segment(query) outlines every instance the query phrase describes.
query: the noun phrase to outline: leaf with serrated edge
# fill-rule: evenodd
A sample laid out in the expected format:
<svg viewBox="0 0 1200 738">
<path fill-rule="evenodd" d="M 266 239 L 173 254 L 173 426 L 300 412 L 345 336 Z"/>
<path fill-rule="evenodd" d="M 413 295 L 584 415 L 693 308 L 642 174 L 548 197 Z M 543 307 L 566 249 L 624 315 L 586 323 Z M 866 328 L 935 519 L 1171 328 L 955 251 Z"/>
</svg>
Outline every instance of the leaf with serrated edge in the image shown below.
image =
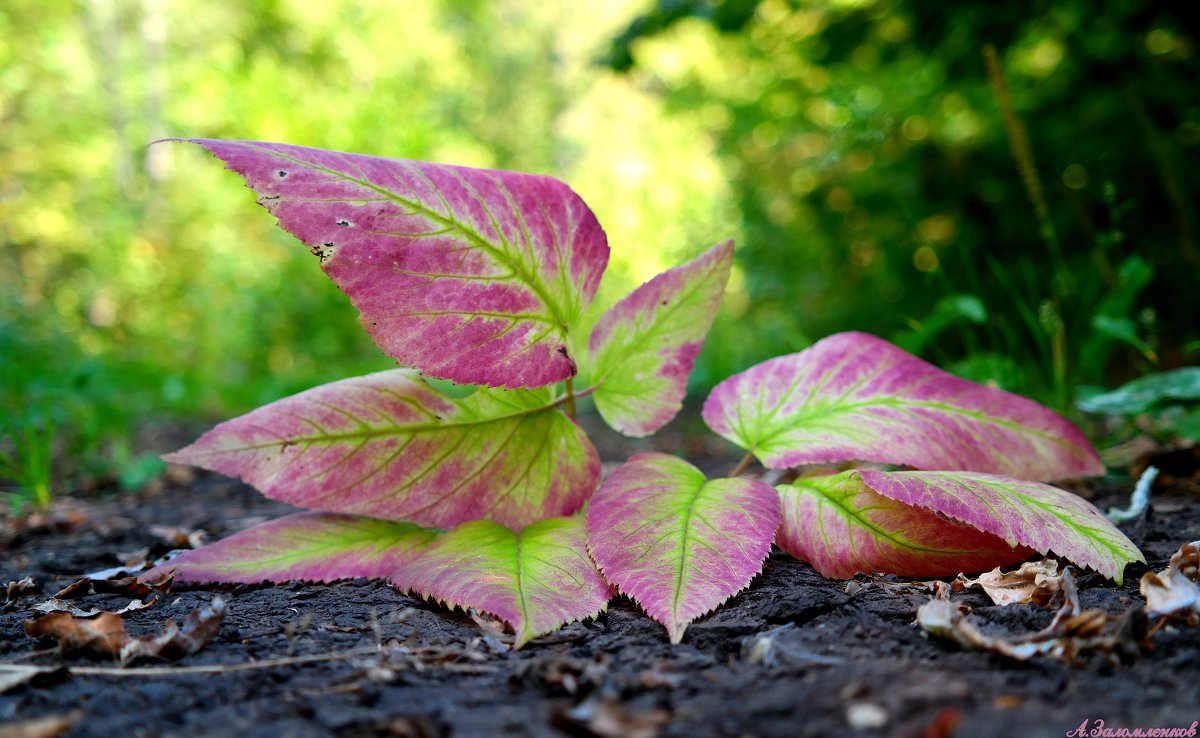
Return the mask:
<svg viewBox="0 0 1200 738">
<path fill-rule="evenodd" d="M 772 487 L 751 479 L 707 479 L 702 472 L 680 458 L 658 453 L 644 453 L 633 456 L 604 481 L 588 509 L 589 550 L 606 578 L 637 601 L 651 617 L 666 626 L 672 644 L 680 641 L 688 624 L 716 607 L 746 587 L 763 566 L 780 523 L 780 500 Z"/>
<path fill-rule="evenodd" d="M 186 139 L 207 149 L 242 177 L 280 224 L 321 258 L 323 270 L 353 302 L 369 335 L 390 356 L 429 375 L 464 383 L 514 387 L 542 386 L 574 377 L 577 368 L 567 349 L 567 335 L 594 296 L 609 256 L 606 236 L 586 204 L 565 184 L 549 177 L 376 157 L 268 142 Z"/>
<path fill-rule="evenodd" d="M 783 521 L 776 542 L 781 549 L 811 564 L 822 576 L 847 579 L 858 573 L 886 573 L 912 577 L 952 576 L 961 572 L 978 572 L 1018 562 L 1033 553 L 1030 549 L 1010 546 L 998 537 L 924 510 L 880 496 L 850 472 L 832 475 L 802 478 L 776 487 L 782 501 Z"/>
<path fill-rule="evenodd" d="M 267 496 L 305 508 L 411 522 L 444 529 L 468 520 L 486 518 L 517 528 L 544 517 L 577 512 L 594 491 L 600 475 L 597 453 L 580 427 L 551 405 L 551 388 L 528 390 L 482 389 L 465 398 L 454 399 L 425 384 L 412 370 L 397 369 L 326 384 L 284 399 L 217 426 L 189 447 L 164 457 L 168 461 L 192 464 L 246 480 Z"/>
<path fill-rule="evenodd" d="M 1092 504 L 1075 494 L 1044 484 L 995 475 L 963 472 L 884 472 L 860 470 L 847 473 L 883 496 L 904 504 L 926 509 L 964 523 L 980 531 L 996 536 L 1012 546 L 1024 546 L 1043 554 L 1052 553 L 1081 566 L 1088 567 L 1121 584 L 1126 563 L 1146 561 L 1138 548 Z"/>
<path fill-rule="evenodd" d="M 200 548 L 185 552 L 138 577 L 144 581 L 153 581 L 173 570 L 178 581 L 233 583 L 282 582 L 287 581 L 331 582 L 342 579 L 357 578 L 386 579 L 403 564 L 417 555 L 438 536 L 438 531 L 408 523 L 332 513 L 304 512 L 262 523 Z"/>
<path fill-rule="evenodd" d="M 732 264 L 733 241 L 725 241 L 687 263 L 658 275 L 623 298 L 601 317 L 590 336 L 589 345 L 597 410 L 610 426 L 628 436 L 639 437 L 652 434 L 672 419 L 682 406 L 690 373 L 719 307 Z"/>
<path fill-rule="evenodd" d="M 707 398 L 702 416 L 713 431 L 754 454 L 770 469 L 854 459 L 911 466 L 920 469 L 964 470 L 1008 475 L 1027 479 L 1050 480 L 1103 473 L 1104 468 L 1091 444 L 1075 426 L 1053 411 L 1026 398 L 957 378 L 872 335 L 853 332 L 832 335 L 802 352 L 771 359 L 720 383 Z"/>
<path fill-rule="evenodd" d="M 544 519 L 528 526 L 519 533 L 488 521 L 467 522 L 444 534 L 415 559 L 398 568 L 392 577 L 396 586 L 437 600 L 451 607 L 473 608 L 496 616 L 511 624 L 516 635 L 516 648 L 567 623 L 600 614 L 613 594 L 586 552 L 587 532 L 581 516 Z"/>
</svg>

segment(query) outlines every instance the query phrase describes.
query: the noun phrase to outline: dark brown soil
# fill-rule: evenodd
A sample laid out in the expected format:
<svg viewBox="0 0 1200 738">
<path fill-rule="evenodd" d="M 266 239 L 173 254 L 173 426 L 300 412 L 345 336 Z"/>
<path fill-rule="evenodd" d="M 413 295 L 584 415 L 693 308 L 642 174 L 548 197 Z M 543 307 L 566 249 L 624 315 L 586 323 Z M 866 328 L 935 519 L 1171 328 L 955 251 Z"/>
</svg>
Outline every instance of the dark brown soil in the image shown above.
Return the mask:
<svg viewBox="0 0 1200 738">
<path fill-rule="evenodd" d="M 1109 728 L 1187 727 L 1200 718 L 1200 629 L 1173 624 L 1153 636 L 1153 648 L 1129 664 L 1018 663 L 926 638 L 913 622 L 916 608 L 930 597 L 923 584 L 863 576 L 851 582 L 825 580 L 806 565 L 777 552 L 749 589 L 689 628 L 681 646 L 670 646 L 663 629 L 622 597 L 597 621 L 574 624 L 510 653 L 467 615 L 424 602 L 373 581 L 224 588 L 229 613 L 217 639 L 194 657 L 156 667 L 167 674 L 125 676 L 48 674 L 0 695 L 0 726 L 80 710 L 69 736 L 227 736 L 277 738 L 344 735 L 448 736 L 971 736 L 1061 736 L 1102 719 Z M 151 526 L 197 527 L 218 538 L 289 510 L 245 486 L 203 475 L 193 482 L 91 504 L 74 532 L 22 531 L 1 544 L 0 584 L 32 574 L 43 592 L 24 595 L 0 612 L 0 663 L 56 664 L 64 659 L 54 652 L 31 654 L 35 644 L 22 630 L 32 607 L 81 574 L 118 565 L 120 556 L 140 549 L 165 550 Z M 1157 571 L 1181 543 L 1200 539 L 1200 505 L 1194 497 L 1158 497 L 1147 518 L 1126 528 Z M 998 608 L 974 591 L 954 596 L 974 608 L 972 618 L 988 632 L 1027 631 L 1045 626 L 1052 614 L 1028 604 Z M 179 620 L 214 597 L 214 587 L 176 587 L 156 605 L 125 616 L 131 634 L 156 632 L 168 616 Z M 1142 604 L 1136 585 L 1145 567 L 1132 566 L 1121 588 L 1090 574 L 1078 578 L 1083 606 L 1119 613 Z M 313 660 L 217 673 L 168 673 L 171 668 L 239 664 L 312 655 Z M 90 607 L 121 607 L 129 597 L 93 596 L 80 601 Z M 1114 486 L 1097 500 L 1102 506 L 1123 501 L 1129 490 Z M 67 666 L 107 664 L 72 658 Z"/>
</svg>

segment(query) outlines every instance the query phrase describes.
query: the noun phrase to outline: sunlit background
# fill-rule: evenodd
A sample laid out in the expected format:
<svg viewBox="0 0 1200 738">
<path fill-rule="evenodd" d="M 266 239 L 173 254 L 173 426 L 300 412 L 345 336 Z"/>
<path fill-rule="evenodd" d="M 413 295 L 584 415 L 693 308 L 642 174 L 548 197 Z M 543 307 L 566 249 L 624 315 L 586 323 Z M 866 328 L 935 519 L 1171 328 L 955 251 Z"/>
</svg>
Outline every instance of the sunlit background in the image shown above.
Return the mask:
<svg viewBox="0 0 1200 738">
<path fill-rule="evenodd" d="M 381 155 L 543 173 L 565 180 L 588 201 L 608 233 L 614 256 L 595 308 L 600 311 L 641 281 L 727 237 L 738 241 L 737 260 L 721 315 L 692 379 L 697 392 L 763 358 L 799 350 L 830 331 L 868 329 L 964 376 L 1021 391 L 1069 412 L 1078 392 L 1195 361 L 1200 330 L 1200 262 L 1195 205 L 1200 188 L 1200 81 L 1195 20 L 1181 4 L 1160 0 L 945 3 L 922 0 L 727 0 L 485 1 L 6 0 L 0 4 L 0 403 L 0 454 L 51 438 L 57 476 L 119 477 L 131 485 L 156 468 L 137 440 L 149 425 L 188 419 L 218 419 L 326 381 L 392 366 L 359 329 L 355 312 L 296 241 L 278 229 L 238 179 L 194 146 L 146 143 L 170 135 L 262 139 Z"/>
</svg>

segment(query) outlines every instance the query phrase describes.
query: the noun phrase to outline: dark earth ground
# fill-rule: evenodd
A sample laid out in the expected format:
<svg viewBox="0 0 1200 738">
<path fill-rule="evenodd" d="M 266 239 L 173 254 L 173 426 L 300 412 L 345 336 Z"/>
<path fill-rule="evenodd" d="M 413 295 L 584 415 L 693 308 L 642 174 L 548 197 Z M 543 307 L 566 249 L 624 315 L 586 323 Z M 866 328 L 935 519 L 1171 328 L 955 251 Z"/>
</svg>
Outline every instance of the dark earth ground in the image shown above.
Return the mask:
<svg viewBox="0 0 1200 738">
<path fill-rule="evenodd" d="M 1131 663 L 1020 663 L 925 637 L 914 623 L 915 611 L 930 595 L 924 583 L 862 576 L 850 582 L 825 580 L 805 564 L 775 552 L 750 588 L 689 628 L 681 646 L 670 646 L 663 628 L 621 597 L 598 620 L 572 624 L 512 654 L 468 615 L 409 597 L 378 581 L 221 588 L 176 585 L 156 605 L 124 616 L 131 635 L 157 632 L 169 616 L 179 620 L 220 593 L 230 604 L 221 632 L 207 648 L 174 664 L 142 664 L 154 674 L 48 674 L 0 694 L 0 737 L 58 734 L 19 731 L 30 719 L 70 714 L 69 736 L 227 736 L 280 738 L 341 735 L 388 736 L 852 736 L 1064 736 L 1089 719 L 1089 730 L 1102 718 L 1109 728 L 1187 727 L 1200 718 L 1200 629 L 1174 623 L 1152 636 L 1152 647 Z M 0 663 L 54 665 L 64 660 L 53 651 L 34 654 L 35 642 L 22 631 L 33 607 L 82 574 L 122 564 L 121 557 L 149 547 L 153 557 L 169 549 L 153 525 L 204 530 L 211 541 L 291 509 L 226 478 L 173 472 L 169 481 L 139 493 L 80 503 L 83 521 L 72 531 L 28 527 L 0 532 L 0 585 L 32 574 L 42 591 L 21 596 L 0 611 Z M 1180 545 L 1200 538 L 1200 501 L 1193 486 L 1155 493 L 1148 516 L 1124 528 L 1145 553 L 1151 570 L 1161 570 Z M 1047 625 L 1053 613 L 1031 605 L 995 606 L 976 588 L 952 597 L 973 607 L 971 619 L 990 634 L 1033 631 Z M 1117 614 L 1142 604 L 1137 582 L 1147 567 L 1129 566 L 1123 588 L 1089 574 L 1078 577 L 1082 605 Z M 1127 502 L 1129 486 L 1096 484 L 1091 491 L 1101 508 Z M 119 610 L 129 596 L 94 595 L 74 602 L 87 607 Z M 711 472 L 728 469 L 726 449 L 703 465 Z M 110 663 L 72 657 L 67 666 L 112 667 Z M 624 458 L 600 445 L 605 458 Z"/>
</svg>

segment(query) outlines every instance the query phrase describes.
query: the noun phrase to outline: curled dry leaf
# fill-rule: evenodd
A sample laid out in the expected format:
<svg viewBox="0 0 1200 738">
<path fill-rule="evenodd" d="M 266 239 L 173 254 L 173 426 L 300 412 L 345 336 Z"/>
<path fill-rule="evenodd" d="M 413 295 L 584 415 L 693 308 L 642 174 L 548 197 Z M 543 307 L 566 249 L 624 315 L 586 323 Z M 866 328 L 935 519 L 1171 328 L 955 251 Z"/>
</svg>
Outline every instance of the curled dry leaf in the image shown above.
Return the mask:
<svg viewBox="0 0 1200 738">
<path fill-rule="evenodd" d="M 1004 572 L 998 567 L 987 573 L 979 575 L 976 579 L 971 579 L 961 574 L 957 577 L 952 586 L 955 592 L 974 586 L 981 587 L 996 605 L 1002 605 L 1029 603 L 1045 606 L 1059 589 L 1063 580 L 1059 572 L 1058 562 L 1053 559 L 1044 559 L 1039 561 L 1023 563 L 1016 571 Z"/>
<path fill-rule="evenodd" d="M 82 608 L 70 602 L 55 597 L 35 605 L 29 609 L 39 612 L 48 613 L 62 613 L 81 618 L 89 618 L 104 614 L 119 615 L 147 608 L 156 603 L 158 599 L 152 599 L 144 602 L 136 599 L 132 600 L 126 605 L 118 610 L 112 611 L 106 611 L 94 608 Z"/>
<path fill-rule="evenodd" d="M 59 648 L 65 651 L 80 650 L 102 655 L 116 656 L 129 639 L 123 621 L 119 615 L 112 613 L 101 613 L 93 619 L 80 619 L 68 612 L 53 612 L 25 624 L 25 632 L 31 637 L 39 639 L 46 638 L 56 640 Z"/>
<path fill-rule="evenodd" d="M 16 722 L 0 726 L 0 738 L 54 738 L 65 735 L 84 719 L 85 715 L 83 710 L 76 709 L 64 714 L 50 715 Z"/>
<path fill-rule="evenodd" d="M 918 609 L 917 622 L 926 633 L 956 642 L 965 649 L 990 651 L 1018 661 L 1026 661 L 1038 656 L 1059 662 L 1072 663 L 1087 657 L 1100 656 L 1111 661 L 1130 661 L 1138 655 L 1147 631 L 1147 622 L 1143 610 L 1135 608 L 1120 616 L 1110 616 L 1099 610 L 1081 610 L 1074 582 L 1067 568 L 1061 576 L 1059 588 L 1048 604 L 1059 607 L 1050 625 L 1036 633 L 1006 637 L 987 635 L 966 618 L 969 608 L 949 600 L 951 588 L 940 581 L 934 583 L 935 597 Z"/>
<path fill-rule="evenodd" d="M 218 634 L 226 613 L 226 603 L 221 597 L 215 597 L 209 606 L 192 611 L 182 626 L 178 626 L 173 619 L 168 619 L 160 633 L 154 636 L 146 636 L 129 642 L 119 651 L 122 664 L 141 658 L 147 658 L 171 661 L 195 654 L 211 642 Z"/>
<path fill-rule="evenodd" d="M 553 724 L 565 732 L 590 738 L 656 738 L 670 721 L 671 716 L 667 711 L 657 708 L 639 712 L 631 712 L 619 701 L 611 697 L 592 697 L 572 709 L 555 711 L 551 719 Z"/>
<path fill-rule="evenodd" d="M 83 577 L 53 595 L 54 599 L 62 600 L 73 599 L 96 594 L 120 594 L 143 598 L 152 594 L 166 592 L 173 578 L 170 574 L 160 577 L 127 577 L 116 579 L 99 579 Z"/>
<path fill-rule="evenodd" d="M 27 594 L 34 593 L 40 591 L 40 587 L 31 576 L 26 576 L 19 580 L 10 581 L 7 586 L 6 591 L 5 606 L 9 606 L 17 599 Z"/>
<path fill-rule="evenodd" d="M 1171 558 L 1168 568 L 1158 573 L 1146 572 L 1140 582 L 1140 591 L 1146 599 L 1146 611 L 1150 616 L 1185 615 L 1193 624 L 1200 621 L 1200 540 L 1182 546 Z"/>
<path fill-rule="evenodd" d="M 102 656 L 119 657 L 123 664 L 139 658 L 151 658 L 173 660 L 196 653 L 209 643 L 218 633 L 226 612 L 226 602 L 218 596 L 209 606 L 192 611 L 182 627 L 169 618 L 159 634 L 133 639 L 128 635 L 121 617 L 113 613 L 101 613 L 93 619 L 81 619 L 68 612 L 54 612 L 26 623 L 25 630 L 29 637 L 53 639 L 62 651 L 80 651 Z"/>
</svg>

